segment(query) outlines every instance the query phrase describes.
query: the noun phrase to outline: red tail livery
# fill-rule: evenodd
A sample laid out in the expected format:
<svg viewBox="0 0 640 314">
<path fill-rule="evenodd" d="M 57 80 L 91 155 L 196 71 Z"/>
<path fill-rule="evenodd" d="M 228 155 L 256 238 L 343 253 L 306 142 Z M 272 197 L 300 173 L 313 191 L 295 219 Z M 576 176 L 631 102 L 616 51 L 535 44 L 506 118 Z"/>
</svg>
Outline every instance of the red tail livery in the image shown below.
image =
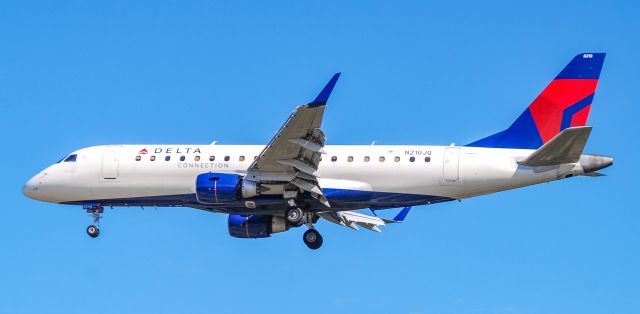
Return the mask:
<svg viewBox="0 0 640 314">
<path fill-rule="evenodd" d="M 582 126 L 586 124 L 606 53 L 584 53 L 576 56 L 570 62 L 528 107 L 508 129 L 492 135 L 467 145 L 478 147 L 511 148 L 537 149 L 567 127 Z"/>
</svg>

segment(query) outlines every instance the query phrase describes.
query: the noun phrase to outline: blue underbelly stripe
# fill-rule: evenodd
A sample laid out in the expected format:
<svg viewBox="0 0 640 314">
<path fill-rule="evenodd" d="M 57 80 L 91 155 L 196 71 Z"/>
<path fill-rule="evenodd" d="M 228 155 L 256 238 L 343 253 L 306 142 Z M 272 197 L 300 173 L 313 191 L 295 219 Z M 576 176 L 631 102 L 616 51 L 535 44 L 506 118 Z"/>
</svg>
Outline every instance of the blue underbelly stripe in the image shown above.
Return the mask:
<svg viewBox="0 0 640 314">
<path fill-rule="evenodd" d="M 454 199 L 441 196 L 414 194 L 337 189 L 327 188 L 323 190 L 333 209 L 337 210 L 344 209 L 351 209 L 370 208 L 379 209 L 428 204 L 450 201 Z M 190 206 L 204 207 L 197 201 L 195 194 L 180 194 L 176 195 L 167 195 L 127 198 L 105 199 L 85 200 L 66 202 L 62 204 L 86 205 L 99 203 L 104 206 Z M 247 200 L 255 202 L 257 207 L 286 207 L 286 204 L 281 196 L 271 195 L 255 197 Z M 219 208 L 223 207 L 228 210 L 247 210 L 243 200 L 222 205 L 211 205 L 211 208 Z M 305 200 L 311 203 L 313 208 L 324 208 L 315 200 L 305 193 Z"/>
</svg>

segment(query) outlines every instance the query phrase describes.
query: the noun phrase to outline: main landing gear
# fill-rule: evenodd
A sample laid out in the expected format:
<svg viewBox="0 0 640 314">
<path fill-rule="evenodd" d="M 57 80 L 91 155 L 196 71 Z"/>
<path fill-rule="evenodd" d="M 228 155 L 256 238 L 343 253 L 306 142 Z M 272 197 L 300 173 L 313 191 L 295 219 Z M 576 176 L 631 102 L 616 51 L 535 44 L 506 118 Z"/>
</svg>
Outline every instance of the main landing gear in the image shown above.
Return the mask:
<svg viewBox="0 0 640 314">
<path fill-rule="evenodd" d="M 301 226 L 303 224 L 304 216 L 303 212 L 300 208 L 296 207 L 291 207 L 285 212 L 285 216 L 288 223 L 289 222 L 292 226 L 297 227 Z"/>
<path fill-rule="evenodd" d="M 318 220 L 318 216 L 314 213 L 305 213 L 304 218 L 308 229 L 303 235 L 303 240 L 305 244 L 309 249 L 315 250 L 321 247 L 323 243 L 323 239 L 320 233 L 315 229 L 314 224 Z"/>
<path fill-rule="evenodd" d="M 99 222 L 100 218 L 101 218 L 100 214 L 104 212 L 104 208 L 102 206 L 98 205 L 93 205 L 91 206 L 85 206 L 84 208 L 86 209 L 87 213 L 91 214 L 93 219 L 93 224 L 88 226 L 86 230 L 87 234 L 91 237 L 94 238 L 98 237 L 100 233 Z"/>
<path fill-rule="evenodd" d="M 315 250 L 321 247 L 323 243 L 323 239 L 321 235 L 317 230 L 313 229 L 309 229 L 304 233 L 303 238 L 303 240 L 307 247 L 313 250 Z"/>
<path fill-rule="evenodd" d="M 306 223 L 308 229 L 303 236 L 303 241 L 308 248 L 315 250 L 321 247 L 323 243 L 323 239 L 321 235 L 314 227 L 314 225 L 319 218 L 315 213 L 303 211 L 300 207 L 309 208 L 304 206 L 298 206 L 296 200 L 297 194 L 297 190 L 292 190 L 288 191 L 285 191 L 284 196 L 289 207 L 285 212 L 285 218 L 289 226 L 294 227 L 299 227 Z"/>
</svg>

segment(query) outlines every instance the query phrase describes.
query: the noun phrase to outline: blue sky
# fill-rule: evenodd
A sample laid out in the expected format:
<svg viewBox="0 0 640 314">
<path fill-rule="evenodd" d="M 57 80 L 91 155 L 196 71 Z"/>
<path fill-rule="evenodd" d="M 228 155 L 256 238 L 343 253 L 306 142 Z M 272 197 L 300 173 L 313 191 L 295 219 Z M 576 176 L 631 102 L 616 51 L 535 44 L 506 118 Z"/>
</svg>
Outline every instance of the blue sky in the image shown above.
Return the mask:
<svg viewBox="0 0 640 314">
<path fill-rule="evenodd" d="M 0 126 L 3 173 L 0 188 L 4 202 L 0 215 L 0 313 L 43 312 L 154 313 L 263 313 L 331 312 L 373 313 L 638 313 L 640 306 L 640 214 L 637 209 L 638 106 L 640 9 L 636 3 L 621 1 L 438 2 L 314 1 L 220 3 L 211 1 L 110 1 L 106 3 L 82 1 L 3 1 L 0 5 Z M 594 128 L 586 152 L 616 156 L 616 163 L 600 178 L 577 178 L 451 203 L 414 208 L 404 224 L 385 228 L 384 233 L 356 232 L 326 223 L 318 224 L 326 243 L 319 251 L 309 251 L 301 241 L 302 229 L 261 240 L 239 240 L 227 236 L 226 217 L 187 208 L 158 209 L 120 208 L 106 211 L 100 239 L 89 239 L 84 232 L 91 219 L 80 208 L 32 201 L 19 193 L 26 179 L 76 148 L 107 143 L 266 143 L 296 105 L 311 101 L 334 72 L 343 72 L 325 113 L 324 128 L 330 144 L 434 144 L 467 143 L 507 127 L 574 55 L 583 52 L 608 52 L 589 122 Z"/>
</svg>

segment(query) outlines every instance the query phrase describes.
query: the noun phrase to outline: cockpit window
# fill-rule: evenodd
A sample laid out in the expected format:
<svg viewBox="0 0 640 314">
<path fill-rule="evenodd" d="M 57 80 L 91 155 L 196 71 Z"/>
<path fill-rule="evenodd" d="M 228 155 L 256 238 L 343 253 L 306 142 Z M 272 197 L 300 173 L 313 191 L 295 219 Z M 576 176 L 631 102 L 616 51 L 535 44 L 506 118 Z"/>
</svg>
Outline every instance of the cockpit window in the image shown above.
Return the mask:
<svg viewBox="0 0 640 314">
<path fill-rule="evenodd" d="M 76 162 L 77 156 L 77 154 L 73 154 L 71 155 L 70 155 L 64 159 L 64 162 Z"/>
</svg>

